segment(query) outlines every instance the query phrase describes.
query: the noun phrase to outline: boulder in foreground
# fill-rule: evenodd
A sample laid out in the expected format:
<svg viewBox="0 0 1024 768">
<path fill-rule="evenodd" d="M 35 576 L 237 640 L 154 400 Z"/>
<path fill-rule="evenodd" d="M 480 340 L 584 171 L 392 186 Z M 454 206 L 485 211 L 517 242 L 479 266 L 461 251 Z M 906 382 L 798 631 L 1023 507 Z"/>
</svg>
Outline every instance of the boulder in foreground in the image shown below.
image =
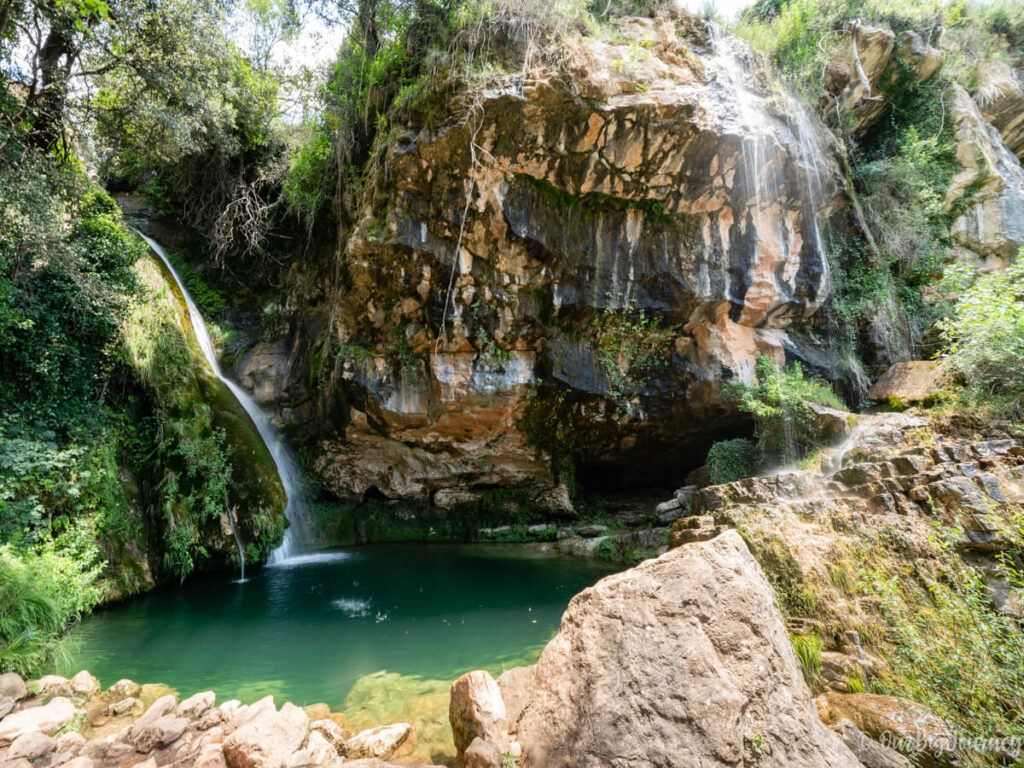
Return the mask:
<svg viewBox="0 0 1024 768">
<path fill-rule="evenodd" d="M 738 533 L 729 531 L 710 541 L 684 546 L 626 572 L 607 577 L 575 597 L 563 617 L 560 631 L 544 650 L 537 665 L 530 701 L 516 732 L 524 750 L 523 768 L 654 768 L 674 766 L 773 766 L 791 768 L 861 768 L 853 754 L 819 719 L 771 589 Z"/>
</svg>

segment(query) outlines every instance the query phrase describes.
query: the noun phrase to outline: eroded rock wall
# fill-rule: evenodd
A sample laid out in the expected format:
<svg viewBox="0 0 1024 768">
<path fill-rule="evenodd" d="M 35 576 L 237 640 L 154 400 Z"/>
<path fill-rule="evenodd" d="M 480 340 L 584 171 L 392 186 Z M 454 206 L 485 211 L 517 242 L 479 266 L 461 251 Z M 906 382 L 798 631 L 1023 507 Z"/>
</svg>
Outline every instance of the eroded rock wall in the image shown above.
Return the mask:
<svg viewBox="0 0 1024 768">
<path fill-rule="evenodd" d="M 326 383 L 324 409 L 341 429 L 326 443 L 318 465 L 328 490 L 340 497 L 425 498 L 447 487 L 555 484 L 549 461 L 530 446 L 517 424 L 532 386 L 566 392 L 592 428 L 581 450 L 594 475 L 609 467 L 643 476 L 695 466 L 712 439 L 742 425 L 742 419 L 719 395 L 723 380 L 750 377 L 757 354 L 808 359 L 820 373 L 835 369 L 834 356 L 788 333 L 791 324 L 810 320 L 831 292 L 820 222 L 841 204 L 831 136 L 793 101 L 760 78 L 745 47 L 691 19 L 685 35 L 670 20 L 624 19 L 610 39 L 584 38 L 571 76 L 528 72 L 477 94 L 467 117 L 438 128 L 413 125 L 396 132 L 385 162 L 394 189 L 367 202 L 355 231 L 343 241 L 344 287 L 338 286 L 316 373 Z M 658 331 L 656 362 L 643 372 L 596 331 L 602 318 L 642 313 Z"/>
</svg>

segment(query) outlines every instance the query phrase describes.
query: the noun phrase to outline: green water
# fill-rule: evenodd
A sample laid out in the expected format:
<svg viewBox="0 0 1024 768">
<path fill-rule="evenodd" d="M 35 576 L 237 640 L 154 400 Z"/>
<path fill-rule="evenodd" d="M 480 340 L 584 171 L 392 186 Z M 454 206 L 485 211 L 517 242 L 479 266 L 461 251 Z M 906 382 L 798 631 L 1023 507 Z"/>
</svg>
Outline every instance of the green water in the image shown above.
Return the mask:
<svg viewBox="0 0 1024 768">
<path fill-rule="evenodd" d="M 191 577 L 184 586 L 161 589 L 94 614 L 83 621 L 69 641 L 70 657 L 59 670 L 65 674 L 88 668 L 106 687 L 121 678 L 168 684 L 184 695 L 212 688 L 221 700 L 237 697 L 247 703 L 267 694 L 299 704 L 323 702 L 339 710 L 358 681 L 402 678 L 449 681 L 473 667 L 495 671 L 533 661 L 557 629 L 561 615 L 573 595 L 611 571 L 608 566 L 595 561 L 527 553 L 513 546 L 379 545 L 332 552 L 306 563 L 265 568 L 244 585 L 231 583 L 223 576 Z"/>
</svg>

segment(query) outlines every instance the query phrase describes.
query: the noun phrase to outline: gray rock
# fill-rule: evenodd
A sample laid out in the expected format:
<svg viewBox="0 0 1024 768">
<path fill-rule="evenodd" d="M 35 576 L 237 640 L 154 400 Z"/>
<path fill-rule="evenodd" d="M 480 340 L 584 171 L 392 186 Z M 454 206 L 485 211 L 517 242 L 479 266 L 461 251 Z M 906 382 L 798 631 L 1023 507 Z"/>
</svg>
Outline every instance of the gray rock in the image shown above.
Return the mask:
<svg viewBox="0 0 1024 768">
<path fill-rule="evenodd" d="M 893 749 L 869 738 L 848 719 L 842 719 L 831 727 L 837 733 L 846 745 L 861 762 L 865 768 L 911 768 L 912 765 L 908 759 Z"/>
<path fill-rule="evenodd" d="M 129 732 L 129 739 L 134 743 L 137 738 L 151 725 L 169 713 L 174 709 L 176 701 L 173 695 L 168 694 L 157 699 L 149 708 L 132 726 Z"/>
<path fill-rule="evenodd" d="M 0 697 L 9 697 L 17 701 L 27 696 L 27 688 L 22 677 L 16 673 L 11 672 L 0 675 Z"/>
<path fill-rule="evenodd" d="M 367 757 L 386 758 L 390 756 L 404 743 L 411 733 L 412 727 L 410 723 L 397 723 L 364 730 L 346 741 L 346 755 L 355 759 Z"/>
<path fill-rule="evenodd" d="M 594 524 L 580 527 L 576 529 L 576 533 L 585 538 L 593 538 L 601 535 L 607 532 L 608 528 L 603 525 Z"/>
<path fill-rule="evenodd" d="M 0 719 L 6 717 L 9 713 L 13 711 L 16 705 L 16 701 L 9 696 L 0 696 Z"/>
<path fill-rule="evenodd" d="M 190 722 L 186 717 L 177 717 L 169 714 L 161 717 L 146 726 L 133 737 L 133 742 L 141 752 L 149 752 L 157 748 L 166 746 L 174 742 L 183 735 Z"/>
<path fill-rule="evenodd" d="M 177 711 L 180 716 L 187 717 L 193 719 L 200 717 L 214 706 L 216 698 L 214 691 L 206 691 L 197 693 L 181 702 L 177 707 Z"/>
</svg>

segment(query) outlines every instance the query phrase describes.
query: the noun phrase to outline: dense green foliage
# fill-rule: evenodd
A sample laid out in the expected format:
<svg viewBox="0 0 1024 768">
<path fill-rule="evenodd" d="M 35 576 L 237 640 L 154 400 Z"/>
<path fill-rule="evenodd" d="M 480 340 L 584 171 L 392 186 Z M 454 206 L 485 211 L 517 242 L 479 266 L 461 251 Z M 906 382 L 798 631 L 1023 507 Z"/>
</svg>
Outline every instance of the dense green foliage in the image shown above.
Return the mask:
<svg viewBox="0 0 1024 768">
<path fill-rule="evenodd" d="M 947 268 L 946 287 L 957 295 L 951 314 L 941 325 L 949 342 L 946 351 L 952 366 L 981 397 L 1004 397 L 1019 416 L 1024 407 L 1024 269 L 1024 255 L 1004 270 L 978 275 L 969 265 L 959 264 Z"/>
<path fill-rule="evenodd" d="M 775 459 L 785 464 L 801 458 L 818 445 L 818 436 L 814 426 L 816 419 L 811 404 L 820 404 L 837 408 L 845 407 L 826 382 L 804 377 L 800 362 L 782 371 L 770 357 L 760 356 L 757 361 L 753 384 L 748 385 L 741 381 L 729 382 L 724 387 L 725 394 L 738 398 L 739 410 L 752 416 L 756 424 L 757 447 L 762 457 Z"/>
<path fill-rule="evenodd" d="M 754 468 L 756 456 L 756 444 L 751 440 L 742 438 L 715 442 L 707 453 L 706 464 L 708 471 L 708 484 L 715 485 L 733 482 L 751 476 Z"/>
<path fill-rule="evenodd" d="M 0 149 L 0 211 L 6 224 L 0 232 L 0 544 L 3 548 L 3 589 L 8 597 L 0 630 L 0 667 L 35 672 L 46 662 L 54 641 L 67 624 L 102 599 L 143 589 L 155 577 L 184 576 L 210 556 L 205 544 L 210 526 L 218 530 L 232 478 L 231 446 L 215 418 L 196 372 L 203 369 L 198 350 L 191 350 L 182 331 L 179 307 L 140 241 L 128 232 L 112 199 L 87 178 L 81 167 L 7 137 Z M 280 521 L 253 521 L 250 529 L 256 558 L 281 537 Z"/>
</svg>

